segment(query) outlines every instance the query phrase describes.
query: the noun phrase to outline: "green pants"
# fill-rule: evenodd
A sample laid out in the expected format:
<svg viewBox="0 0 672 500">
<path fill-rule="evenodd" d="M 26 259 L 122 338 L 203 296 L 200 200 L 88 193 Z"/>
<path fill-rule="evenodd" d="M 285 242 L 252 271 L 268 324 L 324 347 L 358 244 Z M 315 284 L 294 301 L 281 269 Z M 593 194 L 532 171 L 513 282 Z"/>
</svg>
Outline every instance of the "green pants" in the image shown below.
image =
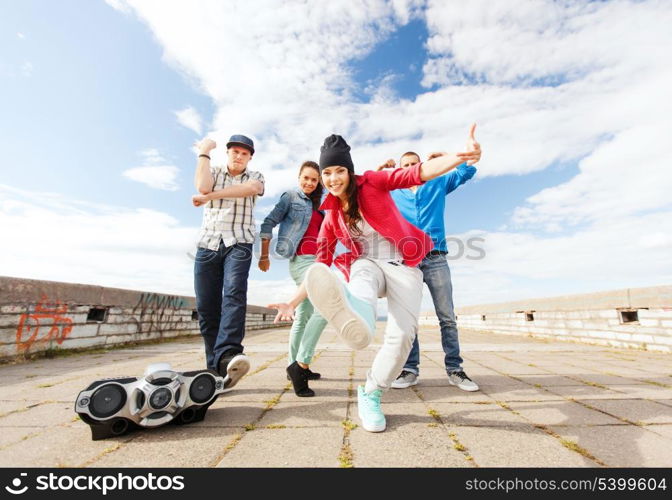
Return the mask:
<svg viewBox="0 0 672 500">
<path fill-rule="evenodd" d="M 290 332 L 288 364 L 292 364 L 295 361 L 306 364 L 311 364 L 316 345 L 327 323 L 319 313 L 315 311 L 311 302 L 306 298 L 296 307 L 294 321 Z M 289 260 L 289 268 L 290 274 L 297 286 L 302 283 L 307 270 L 315 261 L 315 255 L 298 255 Z"/>
</svg>

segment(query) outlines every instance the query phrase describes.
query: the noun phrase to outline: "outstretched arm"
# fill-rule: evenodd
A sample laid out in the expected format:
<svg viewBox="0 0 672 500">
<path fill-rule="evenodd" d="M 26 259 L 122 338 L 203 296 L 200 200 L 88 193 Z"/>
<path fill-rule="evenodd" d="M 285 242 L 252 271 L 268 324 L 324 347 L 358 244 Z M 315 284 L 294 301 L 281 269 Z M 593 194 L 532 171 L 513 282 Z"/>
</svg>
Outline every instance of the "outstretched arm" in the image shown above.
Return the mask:
<svg viewBox="0 0 672 500">
<path fill-rule="evenodd" d="M 294 317 L 294 312 L 300 303 L 307 298 L 307 292 L 305 286 L 305 282 L 303 282 L 297 289 L 295 294 L 288 303 L 276 303 L 267 305 L 267 307 L 277 309 L 278 311 L 273 323 L 277 323 L 281 321 L 293 321 Z"/>
<path fill-rule="evenodd" d="M 216 148 L 216 142 L 208 138 L 206 138 L 199 143 L 199 158 L 198 156 L 194 180 L 196 189 L 202 196 L 211 192 L 214 186 L 214 180 L 210 168 L 210 160 L 209 156 L 211 151 Z"/>
</svg>

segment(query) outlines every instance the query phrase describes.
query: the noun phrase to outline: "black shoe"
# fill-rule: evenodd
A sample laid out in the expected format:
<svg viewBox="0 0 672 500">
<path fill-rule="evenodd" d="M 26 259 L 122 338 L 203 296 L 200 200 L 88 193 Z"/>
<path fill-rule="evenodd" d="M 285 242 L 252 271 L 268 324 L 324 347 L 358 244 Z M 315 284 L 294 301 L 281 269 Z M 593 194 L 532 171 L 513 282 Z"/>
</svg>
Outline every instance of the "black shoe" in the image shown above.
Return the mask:
<svg viewBox="0 0 672 500">
<path fill-rule="evenodd" d="M 309 380 L 318 380 L 322 377 L 320 373 L 312 372 L 308 367 L 307 369 L 303 369 L 307 376 L 308 381 Z M 291 380 L 288 374 L 287 376 L 287 380 Z"/>
<path fill-rule="evenodd" d="M 316 394 L 308 386 L 308 379 L 304 369 L 300 367 L 296 361 L 287 367 L 286 371 L 292 383 L 296 395 L 300 397 L 312 397 Z"/>
</svg>

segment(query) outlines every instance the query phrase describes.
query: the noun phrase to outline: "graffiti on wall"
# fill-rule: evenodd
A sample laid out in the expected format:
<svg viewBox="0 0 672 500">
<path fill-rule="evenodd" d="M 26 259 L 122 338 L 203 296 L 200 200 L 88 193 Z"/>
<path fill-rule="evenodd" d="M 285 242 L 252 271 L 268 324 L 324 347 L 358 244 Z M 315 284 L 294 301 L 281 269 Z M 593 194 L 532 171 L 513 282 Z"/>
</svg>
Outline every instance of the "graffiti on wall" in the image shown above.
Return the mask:
<svg viewBox="0 0 672 500">
<path fill-rule="evenodd" d="M 18 326 L 16 336 L 16 344 L 18 352 L 26 352 L 36 343 L 45 343 L 54 341 L 60 345 L 67 337 L 71 332 L 73 327 L 71 318 L 64 316 L 68 309 L 67 304 L 63 304 L 59 302 L 54 303 L 50 303 L 47 296 L 43 295 L 37 304 L 33 313 L 26 313 L 21 315 Z"/>
<path fill-rule="evenodd" d="M 183 297 L 165 295 L 145 292 L 141 294 L 138 302 L 133 310 L 134 316 L 139 316 L 138 320 L 138 333 L 147 333 L 171 331 L 176 329 L 185 320 L 179 310 L 188 308 L 188 303 Z"/>
</svg>

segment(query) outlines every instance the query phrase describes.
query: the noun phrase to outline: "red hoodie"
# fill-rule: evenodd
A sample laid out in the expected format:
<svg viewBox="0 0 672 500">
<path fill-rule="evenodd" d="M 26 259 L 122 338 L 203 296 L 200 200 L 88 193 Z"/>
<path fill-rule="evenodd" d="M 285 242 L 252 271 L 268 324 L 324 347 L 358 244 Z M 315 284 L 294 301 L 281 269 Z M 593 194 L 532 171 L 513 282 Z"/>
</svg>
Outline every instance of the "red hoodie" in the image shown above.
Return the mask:
<svg viewBox="0 0 672 500">
<path fill-rule="evenodd" d="M 402 255 L 404 264 L 414 268 L 433 248 L 433 242 L 426 233 L 409 223 L 400 213 L 388 191 L 424 184 L 420 176 L 421 163 L 410 167 L 378 171 L 367 171 L 362 175 L 355 175 L 358 191 L 357 198 L 360 212 L 373 229 L 395 245 Z M 316 261 L 330 266 L 333 262 L 343 273 L 349 282 L 350 268 L 353 262 L 361 256 L 361 248 L 350 236 L 339 199 L 329 193 L 319 209 L 327 211 L 319 234 Z M 350 251 L 339 255 L 334 259 L 334 253 L 338 240 Z"/>
</svg>

